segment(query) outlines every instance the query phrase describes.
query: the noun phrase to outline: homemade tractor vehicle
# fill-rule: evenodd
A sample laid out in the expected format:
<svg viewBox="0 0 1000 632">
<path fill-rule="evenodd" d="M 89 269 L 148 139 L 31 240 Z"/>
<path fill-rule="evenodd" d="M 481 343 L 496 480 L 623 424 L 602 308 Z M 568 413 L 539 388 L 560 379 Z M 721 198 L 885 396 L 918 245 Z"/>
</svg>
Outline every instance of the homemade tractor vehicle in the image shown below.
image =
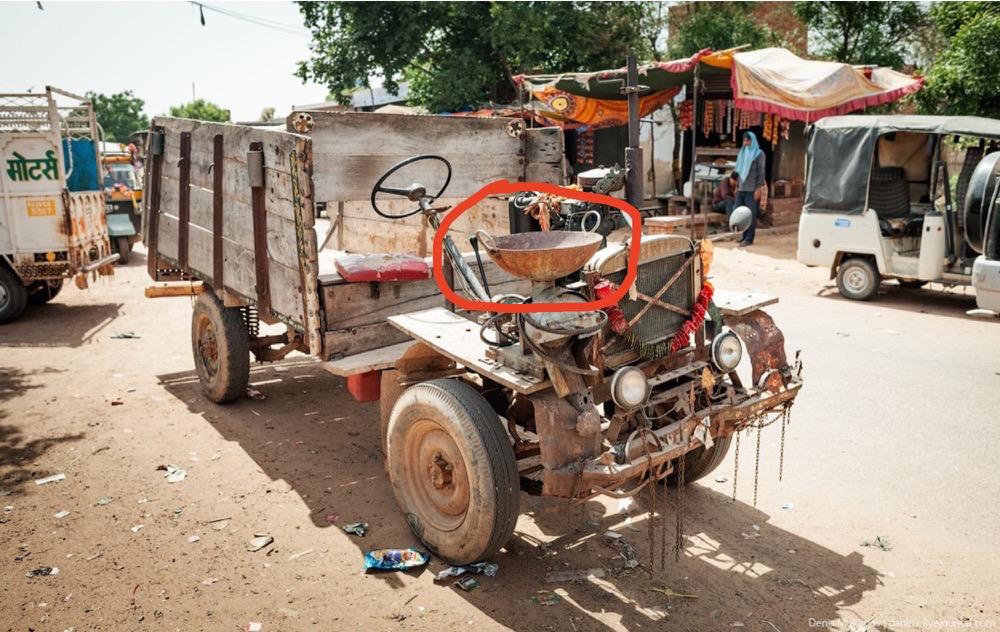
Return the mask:
<svg viewBox="0 0 1000 632">
<path fill-rule="evenodd" d="M 98 171 L 99 159 L 98 128 L 90 101 L 48 86 L 45 93 L 0 94 L 0 324 L 17 319 L 28 305 L 46 303 L 59 293 L 65 279 L 74 278 L 78 287 L 87 288 L 89 276 L 113 274 L 112 264 L 119 256 L 111 252 Z"/>
<path fill-rule="evenodd" d="M 716 292 L 707 279 L 712 259 L 711 243 L 673 235 L 643 236 L 638 245 L 586 231 L 538 230 L 500 234 L 474 229 L 467 254 L 450 234 L 444 237 L 444 276 L 458 293 L 486 304 L 580 304 L 579 310 L 510 314 L 497 311 L 461 312 L 445 302 L 424 258 L 401 254 L 336 255 L 336 274 L 317 274 L 316 234 L 312 230 L 313 155 L 320 155 L 307 136 L 158 117 L 153 123 L 147 172 L 146 240 L 150 245 L 150 271 L 155 280 L 179 279 L 197 295 L 192 322 L 192 348 L 198 377 L 207 396 L 220 404 L 242 397 L 247 384 L 250 353 L 267 362 L 297 349 L 320 357 L 331 372 L 347 376 L 349 390 L 361 400 L 380 402 L 380 437 L 393 490 L 408 524 L 429 549 L 453 565 L 477 561 L 495 554 L 512 536 L 523 493 L 556 497 L 575 504 L 597 495 L 632 496 L 699 479 L 720 464 L 738 433 L 778 421 L 783 427 L 801 386 L 800 363 L 786 358 L 783 334 L 761 307 L 775 298 Z M 449 205 L 440 203 L 452 178 L 452 161 L 436 154 L 403 160 L 378 178 L 369 199 L 376 214 L 400 226 L 418 218 L 433 231 Z M 620 302 L 606 309 L 592 311 L 583 304 L 613 293 L 624 283 L 630 257 L 637 257 L 638 276 Z M 380 322 L 355 328 L 349 338 L 334 336 L 328 329 L 339 313 L 377 314 Z M 381 343 L 361 353 L 343 353 L 386 319 L 393 329 L 377 328 Z M 408 169 L 425 176 L 435 168 L 443 185 L 423 186 L 404 176 Z M 258 329 L 258 322 L 286 323 L 286 334 L 265 336 Z M 397 124 L 375 114 L 329 120 Z M 563 200 L 549 199 L 546 220 L 557 222 Z M 433 121 L 426 125 L 498 125 L 494 121 Z M 299 266 L 281 287 L 281 258 Z M 525 210 L 542 201 L 539 195 L 521 195 L 517 203 Z M 748 358 L 750 382 L 738 376 L 745 348 Z M 396 119 L 401 127 L 415 124 L 410 116 Z M 282 252 L 285 231 L 289 233 L 289 253 Z"/>
<path fill-rule="evenodd" d="M 828 267 L 841 295 L 852 300 L 868 300 L 875 296 L 883 279 L 896 279 L 903 287 L 917 288 L 931 281 L 949 286 L 974 286 L 979 306 L 1000 312 L 1000 214 L 991 211 L 997 203 L 998 152 L 986 154 L 1000 144 L 1000 121 L 974 117 L 912 116 L 844 116 L 824 118 L 813 125 L 808 145 L 806 194 L 799 226 L 798 259 L 806 265 Z M 963 158 L 957 178 L 950 174 L 945 146 L 951 138 L 950 152 Z"/>
</svg>

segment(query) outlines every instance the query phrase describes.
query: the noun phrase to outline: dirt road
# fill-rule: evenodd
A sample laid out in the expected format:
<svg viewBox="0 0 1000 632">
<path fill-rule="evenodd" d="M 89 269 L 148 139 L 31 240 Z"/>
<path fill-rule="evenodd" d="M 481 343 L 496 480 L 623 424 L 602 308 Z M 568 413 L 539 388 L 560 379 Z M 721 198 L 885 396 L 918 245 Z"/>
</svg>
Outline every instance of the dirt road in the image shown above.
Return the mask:
<svg viewBox="0 0 1000 632">
<path fill-rule="evenodd" d="M 469 593 L 431 579 L 444 565 L 435 559 L 422 571 L 366 576 L 361 572 L 363 551 L 371 547 L 403 547 L 417 544 L 395 506 L 378 451 L 376 406 L 354 403 L 341 381 L 304 356 L 253 369 L 252 382 L 268 399 L 218 407 L 200 397 L 190 355 L 188 298 L 144 300 L 145 259 L 139 255 L 109 283 L 84 292 L 69 287 L 51 304 L 0 330 L 0 578 L 0 630 L 238 630 L 259 621 L 265 630 L 749 630 L 768 632 L 818 629 L 925 630 L 959 626 L 1000 627 L 1000 489 L 995 448 L 1000 442 L 1000 322 L 968 318 L 972 295 L 889 287 L 872 303 L 852 303 L 838 298 L 824 270 L 808 270 L 794 261 L 793 236 L 770 237 L 749 250 L 718 249 L 713 274 L 717 288 L 765 290 L 782 298 L 770 311 L 785 333 L 789 351 L 803 350 L 805 384 L 786 434 L 783 482 L 777 480 L 780 427 L 768 427 L 761 438 L 758 500 L 753 507 L 756 436 L 742 437 L 736 498 L 733 502 L 734 454 L 703 483 L 689 485 L 682 502 L 684 545 L 679 563 L 670 554 L 665 572 L 650 572 L 646 503 L 592 502 L 571 511 L 554 511 L 555 503 L 525 498 L 515 538 L 495 560 L 501 571 Z M 602 533 L 615 529 L 636 548 L 641 567 L 628 570 Z M 547 584 L 547 573 L 590 569 L 601 577 Z M 170 483 L 156 467 L 170 463 L 187 471 L 183 481 Z M 246 545 L 259 532 L 273 536 L 274 544 L 254 553 Z M 345 534 L 340 527 L 356 520 L 370 523 L 364 538 Z M 560 596 L 553 606 L 531 600 L 540 589 Z M 675 513 L 655 525 L 674 539 Z M 59 574 L 27 578 L 27 571 L 58 566 Z M 64 473 L 66 479 L 38 486 L 33 480 Z M 665 595 L 662 588 L 697 598 Z"/>
</svg>

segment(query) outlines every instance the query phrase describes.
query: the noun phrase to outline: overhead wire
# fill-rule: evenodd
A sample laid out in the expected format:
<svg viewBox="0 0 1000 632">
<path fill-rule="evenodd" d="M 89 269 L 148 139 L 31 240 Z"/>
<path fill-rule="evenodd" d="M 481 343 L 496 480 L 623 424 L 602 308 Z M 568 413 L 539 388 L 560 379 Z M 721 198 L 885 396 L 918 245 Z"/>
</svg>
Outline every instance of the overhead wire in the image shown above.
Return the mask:
<svg viewBox="0 0 1000 632">
<path fill-rule="evenodd" d="M 205 26 L 204 11 L 210 11 L 238 20 L 290 34 L 308 36 L 309 32 L 307 30 L 297 26 L 261 17 L 235 11 L 207 4 L 193 0 L 189 0 L 190 4 L 198 8 L 200 12 L 201 22 Z"/>
</svg>

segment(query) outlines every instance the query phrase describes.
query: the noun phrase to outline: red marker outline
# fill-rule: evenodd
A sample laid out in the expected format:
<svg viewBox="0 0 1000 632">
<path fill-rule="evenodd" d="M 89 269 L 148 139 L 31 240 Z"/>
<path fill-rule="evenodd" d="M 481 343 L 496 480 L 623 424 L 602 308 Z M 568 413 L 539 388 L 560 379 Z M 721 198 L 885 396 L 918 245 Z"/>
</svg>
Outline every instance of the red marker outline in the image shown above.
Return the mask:
<svg viewBox="0 0 1000 632">
<path fill-rule="evenodd" d="M 526 313 L 592 311 L 615 305 L 624 299 L 636 278 L 642 232 L 640 212 L 626 201 L 600 194 L 579 191 L 552 184 L 533 182 L 514 182 L 499 180 L 487 185 L 451 209 L 441 220 L 440 225 L 434 236 L 432 258 L 433 276 L 438 287 L 447 299 L 461 309 L 499 313 Z M 512 194 L 524 191 L 533 191 L 616 207 L 632 217 L 632 232 L 628 255 L 626 276 L 615 292 L 603 299 L 578 303 L 543 303 L 511 304 L 474 300 L 463 297 L 448 287 L 443 274 L 443 240 L 451 224 L 462 214 L 490 195 Z"/>
</svg>

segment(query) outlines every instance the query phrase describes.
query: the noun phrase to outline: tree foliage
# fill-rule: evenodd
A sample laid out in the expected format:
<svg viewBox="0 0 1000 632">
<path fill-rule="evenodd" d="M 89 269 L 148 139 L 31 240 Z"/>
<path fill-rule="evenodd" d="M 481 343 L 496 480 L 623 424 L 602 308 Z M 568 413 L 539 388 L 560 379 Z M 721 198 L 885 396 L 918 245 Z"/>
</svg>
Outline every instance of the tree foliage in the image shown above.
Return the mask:
<svg viewBox="0 0 1000 632">
<path fill-rule="evenodd" d="M 931 19 L 947 41 L 947 46 L 935 59 L 925 76 L 925 86 L 916 96 L 921 110 L 928 113 L 959 115 L 973 115 L 1000 118 L 1000 6 L 989 2 L 936 3 L 931 10 Z"/>
<path fill-rule="evenodd" d="M 693 13 L 685 18 L 670 35 L 668 49 L 671 58 L 689 57 L 703 49 L 723 50 L 745 45 L 755 48 L 769 45 L 775 41 L 776 37 L 768 28 L 756 22 L 750 14 L 754 4 L 750 2 L 706 2 L 692 4 Z"/>
<path fill-rule="evenodd" d="M 171 116 L 213 122 L 230 122 L 230 111 L 203 99 L 196 99 L 187 103 L 175 106 L 171 106 L 169 110 Z"/>
<path fill-rule="evenodd" d="M 894 67 L 899 67 L 905 62 L 910 49 L 910 44 L 915 41 L 922 24 L 926 22 L 926 11 L 920 3 L 909 1 L 892 2 L 872 1 L 845 2 L 807 0 L 795 2 L 795 12 L 808 27 L 811 35 L 811 51 L 822 56 L 841 62 L 853 64 L 869 64 Z"/>
<path fill-rule="evenodd" d="M 460 109 L 485 102 L 511 102 L 515 97 L 512 76 L 524 72 L 573 72 L 623 66 L 628 50 L 644 59 L 650 57 L 656 37 L 642 31 L 656 21 L 649 19 L 650 2 L 529 2 L 372 2 L 298 3 L 307 27 L 312 31 L 311 58 L 300 62 L 296 76 L 325 85 L 340 102 L 348 102 L 351 90 L 370 87 L 370 78 L 380 77 L 388 90 L 395 92 L 401 80 L 409 80 L 410 101 L 435 112 Z"/>
<path fill-rule="evenodd" d="M 123 143 L 128 141 L 129 137 L 133 132 L 146 129 L 149 125 L 148 117 L 143 113 L 144 101 L 134 96 L 130 90 L 118 93 L 107 95 L 91 92 L 86 93 L 86 98 L 91 101 L 98 122 L 102 128 L 106 139 L 110 141 Z"/>
</svg>

